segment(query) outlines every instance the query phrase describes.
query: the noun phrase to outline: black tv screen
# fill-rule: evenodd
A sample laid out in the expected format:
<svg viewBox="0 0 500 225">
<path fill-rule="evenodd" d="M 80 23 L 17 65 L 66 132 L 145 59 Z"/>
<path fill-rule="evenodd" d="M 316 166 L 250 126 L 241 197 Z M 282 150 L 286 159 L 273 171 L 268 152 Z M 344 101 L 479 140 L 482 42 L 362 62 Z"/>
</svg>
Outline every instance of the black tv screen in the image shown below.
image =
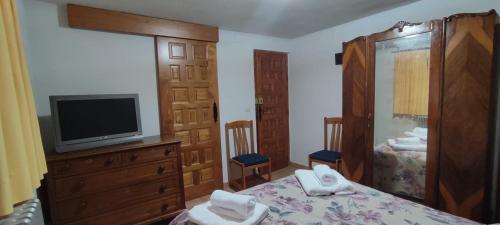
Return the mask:
<svg viewBox="0 0 500 225">
<path fill-rule="evenodd" d="M 107 136 L 116 134 L 134 132 L 138 130 L 134 99 L 128 98 L 122 99 L 104 99 L 82 100 L 57 101 L 59 116 L 59 122 L 61 133 L 61 140 L 64 141 L 102 136 Z"/>
<path fill-rule="evenodd" d="M 142 135 L 138 101 L 138 95 L 134 94 L 127 94 L 123 95 L 86 95 L 64 96 L 51 96 L 51 104 L 56 134 L 56 149 L 77 149 L 94 147 L 105 145 L 106 140 L 117 138 L 124 138 L 132 136 Z M 95 144 L 90 142 L 104 142 Z M 78 144 L 81 146 L 69 146 Z M 85 147 L 82 143 L 87 143 Z M 115 144 L 114 141 L 109 144 Z"/>
</svg>

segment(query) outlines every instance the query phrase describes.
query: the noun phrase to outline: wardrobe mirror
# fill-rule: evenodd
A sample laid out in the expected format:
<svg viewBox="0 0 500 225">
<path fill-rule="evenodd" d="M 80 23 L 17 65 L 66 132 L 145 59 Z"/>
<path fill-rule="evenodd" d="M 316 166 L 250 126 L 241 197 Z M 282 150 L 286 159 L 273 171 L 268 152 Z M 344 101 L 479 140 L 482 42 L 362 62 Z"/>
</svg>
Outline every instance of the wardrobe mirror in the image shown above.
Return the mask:
<svg viewBox="0 0 500 225">
<path fill-rule="evenodd" d="M 373 186 L 382 191 L 413 199 L 425 199 L 425 184 L 427 149 L 427 128 L 429 93 L 429 68 L 431 40 L 431 32 L 375 42 L 375 72 L 374 123 Z"/>
</svg>

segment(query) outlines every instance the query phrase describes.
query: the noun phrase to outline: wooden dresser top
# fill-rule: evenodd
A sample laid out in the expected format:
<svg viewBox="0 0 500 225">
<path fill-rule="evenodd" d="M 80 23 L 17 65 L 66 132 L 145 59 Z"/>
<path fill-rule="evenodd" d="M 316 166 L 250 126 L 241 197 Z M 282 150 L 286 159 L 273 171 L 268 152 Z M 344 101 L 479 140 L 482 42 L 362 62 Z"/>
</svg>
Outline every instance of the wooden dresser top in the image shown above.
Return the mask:
<svg viewBox="0 0 500 225">
<path fill-rule="evenodd" d="M 159 136 L 151 136 L 149 137 L 144 137 L 142 141 L 133 142 L 121 144 L 102 147 L 90 149 L 71 152 L 61 153 L 53 152 L 55 151 L 45 153 L 47 162 L 52 162 L 61 160 L 65 160 L 103 154 L 124 151 L 141 148 L 158 146 L 160 145 L 180 143 L 180 140 L 173 138 L 162 138 Z"/>
</svg>

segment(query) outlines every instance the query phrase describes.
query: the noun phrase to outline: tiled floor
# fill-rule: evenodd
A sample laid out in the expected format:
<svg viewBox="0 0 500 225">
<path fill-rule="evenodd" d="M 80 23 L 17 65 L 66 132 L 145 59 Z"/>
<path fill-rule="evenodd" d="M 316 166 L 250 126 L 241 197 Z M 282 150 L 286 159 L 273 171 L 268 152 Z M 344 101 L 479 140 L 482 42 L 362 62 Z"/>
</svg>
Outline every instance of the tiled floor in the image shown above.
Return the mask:
<svg viewBox="0 0 500 225">
<path fill-rule="evenodd" d="M 275 171 L 272 174 L 272 179 L 274 180 L 282 178 L 290 175 L 293 174 L 296 169 L 302 169 L 306 167 L 300 165 L 294 164 L 289 164 L 289 166 L 285 168 Z M 210 195 L 207 195 L 202 197 L 188 201 L 186 203 L 186 207 L 189 209 L 196 205 L 200 204 L 209 200 Z M 235 192 L 230 188 L 229 188 L 228 184 L 224 184 L 224 190 L 231 192 Z"/>
</svg>

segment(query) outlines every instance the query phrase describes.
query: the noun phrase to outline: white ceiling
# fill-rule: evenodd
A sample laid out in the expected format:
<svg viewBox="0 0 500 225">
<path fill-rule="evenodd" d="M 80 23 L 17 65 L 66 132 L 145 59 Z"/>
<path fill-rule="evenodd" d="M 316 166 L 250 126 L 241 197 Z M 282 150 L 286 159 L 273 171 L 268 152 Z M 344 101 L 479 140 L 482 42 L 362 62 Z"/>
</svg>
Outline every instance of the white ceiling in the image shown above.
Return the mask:
<svg viewBox="0 0 500 225">
<path fill-rule="evenodd" d="M 416 1 L 417 0 L 43 0 L 60 4 L 72 3 L 151 16 L 217 26 L 223 29 L 286 38 L 293 38 L 344 23 L 376 13 Z"/>
</svg>

